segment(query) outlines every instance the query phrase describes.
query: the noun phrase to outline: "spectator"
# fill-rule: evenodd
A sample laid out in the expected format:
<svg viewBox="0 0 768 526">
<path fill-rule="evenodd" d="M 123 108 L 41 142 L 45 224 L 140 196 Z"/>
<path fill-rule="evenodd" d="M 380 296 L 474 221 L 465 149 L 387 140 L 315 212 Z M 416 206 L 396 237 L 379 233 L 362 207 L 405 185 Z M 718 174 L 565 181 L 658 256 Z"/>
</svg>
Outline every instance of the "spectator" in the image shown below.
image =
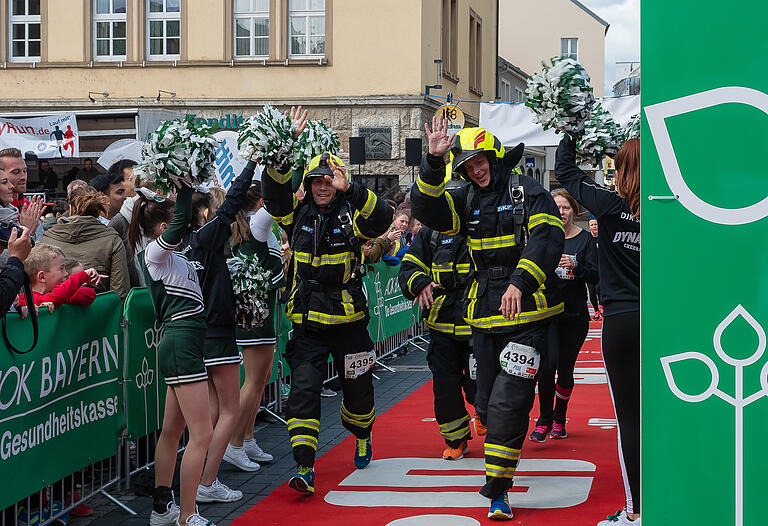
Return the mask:
<svg viewBox="0 0 768 526">
<path fill-rule="evenodd" d="M 78 167 L 71 167 L 66 173 L 63 179 L 63 187 L 66 188 L 77 178 L 79 171 L 80 171 Z"/>
<path fill-rule="evenodd" d="M 106 212 L 98 219 L 106 225 L 120 210 L 126 198 L 125 193 L 124 176 L 122 172 L 118 173 L 110 173 L 99 175 L 91 181 L 93 188 L 108 197 Z"/>
<path fill-rule="evenodd" d="M 20 150 L 13 148 L 0 149 L 0 169 L 5 171 L 12 186 L 14 197 L 11 204 L 18 209 L 30 202 L 22 196 L 27 189 L 28 168 Z"/>
<path fill-rule="evenodd" d="M 136 161 L 129 159 L 123 159 L 112 164 L 109 169 L 108 173 L 116 175 L 122 173 L 125 192 L 124 193 L 125 198 L 136 196 L 135 187 L 137 186 L 133 168 L 137 163 Z"/>
<path fill-rule="evenodd" d="M 84 268 L 80 262 L 74 259 L 70 258 L 65 258 L 65 267 L 66 277 L 69 277 L 79 272 L 84 270 Z"/>
<path fill-rule="evenodd" d="M 407 251 L 407 248 L 410 244 L 410 236 L 408 231 L 408 227 L 411 220 L 410 210 L 398 210 L 394 215 L 394 219 L 389 231 L 394 231 L 399 234 L 396 238 L 392 239 L 392 243 L 387 255 L 397 257 L 397 255 L 404 247 Z"/>
<path fill-rule="evenodd" d="M 52 192 L 56 192 L 59 184 L 59 180 L 58 176 L 50 165 L 48 161 L 44 160 L 40 162 L 39 174 L 40 188 Z"/>
<path fill-rule="evenodd" d="M 42 235 L 42 228 L 39 219 L 42 206 L 42 199 L 38 197 L 31 201 L 24 199 L 21 213 L 13 203 L 18 201 L 18 194 L 14 193 L 14 188 L 9 172 L 0 168 L 0 222 L 8 224 L 16 223 L 26 227 L 36 234 L 30 236 L 33 241 L 38 241 Z M 9 168 L 13 168 L 26 185 L 26 167 L 25 163 L 23 171 L 17 162 L 15 169 L 12 160 L 9 164 Z M 0 254 L 0 267 L 4 267 L 10 253 L 4 248 Z M 4 161 L 2 154 L 5 150 L 0 152 L 0 164 Z M 12 157 L 6 157 L 5 160 L 18 158 Z"/>
<path fill-rule="evenodd" d="M 57 199 L 53 201 L 53 205 L 48 213 L 44 216 L 42 220 L 43 224 L 43 229 L 47 230 L 55 224 L 61 216 L 62 217 L 68 210 L 68 205 L 66 200 L 61 199 Z"/>
<path fill-rule="evenodd" d="M 86 181 L 89 181 L 99 175 L 99 172 L 93 164 L 92 160 L 89 158 L 84 159 L 84 166 L 80 173 L 81 177 Z"/>
<path fill-rule="evenodd" d="M 3 243 L 10 255 L 5 266 L 0 273 L 0 316 L 5 316 L 11 307 L 19 291 L 22 287 L 24 283 L 24 267 L 23 263 L 29 254 L 31 249 L 31 243 L 27 227 L 21 227 L 22 233 L 19 237 L 17 229 L 12 229 L 7 244 Z M 0 177 L 3 177 L 0 172 Z"/>
<path fill-rule="evenodd" d="M 73 191 L 69 201 L 69 217 L 64 217 L 44 234 L 43 241 L 61 248 L 66 257 L 77 259 L 87 268 L 95 268 L 99 274 L 107 275 L 109 279 L 103 279 L 96 287 L 97 292 L 113 290 L 124 300 L 130 289 L 130 284 L 124 244 L 116 232 L 99 221 L 98 217 L 107 213 L 108 198 L 90 187 Z"/>
<path fill-rule="evenodd" d="M 74 189 L 79 188 L 87 187 L 88 185 L 85 180 L 79 179 L 75 179 L 69 183 L 66 187 L 67 197 L 71 194 Z"/>
<path fill-rule="evenodd" d="M 134 206 L 140 193 L 149 199 L 155 198 L 156 194 L 145 188 L 138 187 L 134 192 L 134 195 L 125 199 L 118 213 L 109 221 L 108 226 L 114 229 L 119 235 L 123 241 L 125 247 L 129 276 L 131 287 L 137 287 L 144 286 L 143 274 L 140 272 L 137 264 L 136 257 L 129 248 L 128 237 L 128 232 Z"/>
<path fill-rule="evenodd" d="M 56 307 L 65 304 L 88 306 L 92 304 L 96 296 L 96 292 L 85 284 L 98 285 L 102 276 L 93 268 L 78 273 L 66 279 L 65 255 L 60 248 L 42 243 L 36 245 L 31 251 L 23 265 L 30 280 L 35 305 L 50 302 Z M 26 301 L 22 293 L 19 297 L 19 305 L 26 305 Z"/>
<path fill-rule="evenodd" d="M 227 192 L 220 187 L 213 186 L 208 189 L 212 199 L 212 210 L 215 212 L 223 203 L 226 197 Z"/>
</svg>

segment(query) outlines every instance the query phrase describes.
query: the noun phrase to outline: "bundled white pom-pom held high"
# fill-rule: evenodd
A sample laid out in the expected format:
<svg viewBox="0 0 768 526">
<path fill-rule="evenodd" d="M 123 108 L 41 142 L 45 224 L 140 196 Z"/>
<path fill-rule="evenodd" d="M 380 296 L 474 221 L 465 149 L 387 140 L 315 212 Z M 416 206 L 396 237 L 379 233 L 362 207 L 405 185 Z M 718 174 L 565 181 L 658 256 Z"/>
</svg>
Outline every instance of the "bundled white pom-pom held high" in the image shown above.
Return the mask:
<svg viewBox="0 0 768 526">
<path fill-rule="evenodd" d="M 528 79 L 528 86 L 526 90 L 527 101 L 526 105 L 536 114 L 536 121 L 540 123 L 545 130 L 554 129 L 560 132 L 576 133 L 581 131 L 589 120 L 594 98 L 589 75 L 580 63 L 571 58 L 563 57 L 556 57 L 551 60 L 552 66 L 548 67 L 542 62 L 543 69 Z"/>
<path fill-rule="evenodd" d="M 247 256 L 239 254 L 227 260 L 227 265 L 230 273 L 235 299 L 235 312 L 237 326 L 246 331 L 262 326 L 269 315 L 270 307 L 268 303 L 268 293 L 270 289 L 271 272 L 262 268 L 258 258 L 254 255 Z"/>
<path fill-rule="evenodd" d="M 640 138 L 640 131 L 641 123 L 640 114 L 634 114 L 630 119 L 623 131 L 623 141 L 625 142 L 630 139 L 635 138 Z"/>
<path fill-rule="evenodd" d="M 221 144 L 212 136 L 213 130 L 209 126 L 184 119 L 174 119 L 162 123 L 154 132 L 150 133 L 146 142 L 142 148 L 138 165 L 133 168 L 136 176 L 165 192 L 172 192 L 184 186 L 191 187 L 204 183 L 215 176 L 215 166 L 216 152 Z"/>
<path fill-rule="evenodd" d="M 338 136 L 334 130 L 321 121 L 307 121 L 305 129 L 299 137 L 295 148 L 296 152 L 295 166 L 302 167 L 306 165 L 312 158 L 325 152 L 329 152 L 336 156 L 340 151 L 340 144 Z"/>
<path fill-rule="evenodd" d="M 615 122 L 609 112 L 603 109 L 600 103 L 596 103 L 592 110 L 592 114 L 584 129 L 583 133 L 578 138 L 576 145 L 579 163 L 588 162 L 595 166 L 599 166 L 605 156 L 614 157 L 623 143 L 622 139 L 623 135 L 621 127 Z"/>
<path fill-rule="evenodd" d="M 240 129 L 238 135 L 238 147 L 240 156 L 246 159 L 259 159 L 261 163 L 268 166 L 285 167 L 293 165 L 296 157 L 295 147 L 296 143 L 295 135 L 296 126 L 289 117 L 272 106 L 265 105 L 262 112 L 248 118 Z"/>
</svg>

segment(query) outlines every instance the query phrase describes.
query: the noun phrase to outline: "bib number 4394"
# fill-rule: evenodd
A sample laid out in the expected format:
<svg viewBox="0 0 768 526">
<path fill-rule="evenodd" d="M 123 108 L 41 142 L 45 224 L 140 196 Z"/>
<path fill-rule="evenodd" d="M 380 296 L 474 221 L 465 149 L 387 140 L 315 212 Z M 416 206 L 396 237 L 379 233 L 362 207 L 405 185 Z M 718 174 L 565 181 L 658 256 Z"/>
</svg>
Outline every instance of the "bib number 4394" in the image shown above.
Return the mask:
<svg viewBox="0 0 768 526">
<path fill-rule="evenodd" d="M 540 364 L 540 354 L 534 347 L 528 346 L 513 342 L 510 342 L 505 346 L 500 355 L 500 366 L 510 375 L 526 379 L 533 379 L 537 374 Z"/>
</svg>

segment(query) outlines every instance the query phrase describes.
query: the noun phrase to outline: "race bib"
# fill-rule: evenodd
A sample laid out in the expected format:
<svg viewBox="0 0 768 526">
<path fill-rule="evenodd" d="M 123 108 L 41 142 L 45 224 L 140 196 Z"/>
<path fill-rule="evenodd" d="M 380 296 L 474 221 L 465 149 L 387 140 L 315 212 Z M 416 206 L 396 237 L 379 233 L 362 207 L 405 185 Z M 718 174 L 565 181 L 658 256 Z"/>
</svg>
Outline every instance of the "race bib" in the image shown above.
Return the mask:
<svg viewBox="0 0 768 526">
<path fill-rule="evenodd" d="M 572 269 L 558 266 L 555 270 L 557 276 L 561 279 L 570 280 L 574 280 L 575 276 Z M 574 255 L 564 254 L 569 258 L 576 264 L 576 256 Z"/>
<path fill-rule="evenodd" d="M 540 353 L 533 347 L 520 344 L 514 342 L 510 342 L 505 346 L 500 355 L 500 366 L 510 375 L 526 379 L 533 379 L 538 371 L 540 363 Z"/>
<path fill-rule="evenodd" d="M 477 378 L 477 363 L 474 354 L 471 354 L 469 357 L 468 367 L 469 371 L 469 375 L 471 380 L 476 380 Z"/>
<path fill-rule="evenodd" d="M 376 353 L 372 350 L 354 354 L 349 354 L 345 355 L 344 360 L 345 377 L 348 379 L 354 379 L 364 374 L 373 367 L 376 360 Z"/>
</svg>

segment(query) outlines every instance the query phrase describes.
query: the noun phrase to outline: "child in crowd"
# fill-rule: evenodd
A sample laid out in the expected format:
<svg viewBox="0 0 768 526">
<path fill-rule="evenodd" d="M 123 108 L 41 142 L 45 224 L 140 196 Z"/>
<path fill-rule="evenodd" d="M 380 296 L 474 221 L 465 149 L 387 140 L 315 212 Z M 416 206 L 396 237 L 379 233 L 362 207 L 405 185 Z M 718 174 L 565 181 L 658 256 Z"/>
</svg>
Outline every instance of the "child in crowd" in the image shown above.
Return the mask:
<svg viewBox="0 0 768 526">
<path fill-rule="evenodd" d="M 57 223 L 58 219 L 68 210 L 68 205 L 66 200 L 58 199 L 53 201 L 52 205 L 42 219 L 42 222 L 44 230 L 48 230 L 52 226 Z"/>
<path fill-rule="evenodd" d="M 103 277 L 94 269 L 82 270 L 66 278 L 66 268 L 64 255 L 60 248 L 50 245 L 41 243 L 34 246 L 24 264 L 25 270 L 30 279 L 35 305 L 39 306 L 44 303 L 49 302 L 55 307 L 65 304 L 88 306 L 94 301 L 96 294 L 94 290 L 84 285 L 97 285 Z M 26 305 L 26 301 L 22 293 L 19 297 L 20 305 Z"/>
</svg>

